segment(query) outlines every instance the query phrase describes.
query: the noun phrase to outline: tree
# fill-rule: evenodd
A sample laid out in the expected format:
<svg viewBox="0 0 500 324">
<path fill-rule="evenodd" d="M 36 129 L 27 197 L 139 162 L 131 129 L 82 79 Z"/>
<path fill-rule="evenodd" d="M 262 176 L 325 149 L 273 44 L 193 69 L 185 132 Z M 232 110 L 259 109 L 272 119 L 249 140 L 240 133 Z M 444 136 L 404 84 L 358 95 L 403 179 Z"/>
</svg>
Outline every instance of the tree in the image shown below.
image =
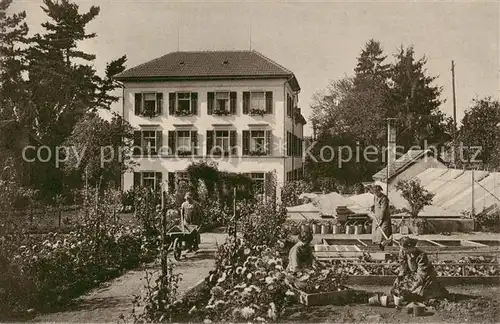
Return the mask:
<svg viewBox="0 0 500 324">
<path fill-rule="evenodd" d="M 6 12 L 13 0 L 1 0 L 0 3 L 0 119 L 18 119 L 16 115 L 16 110 L 26 100 L 25 91 L 25 87 L 23 83 L 22 74 L 26 67 L 24 58 L 25 52 L 21 46 L 27 42 L 28 27 L 25 21 L 26 13 L 24 12 L 7 16 Z"/>
<path fill-rule="evenodd" d="M 76 174 L 79 182 L 87 177 L 88 183 L 94 186 L 98 184 L 103 189 L 107 187 L 117 187 L 119 186 L 122 173 L 130 169 L 133 164 L 130 158 L 130 149 L 133 139 L 133 130 L 129 123 L 125 121 L 119 116 L 115 114 L 109 122 L 103 119 L 96 113 L 89 113 L 77 122 L 72 133 L 66 141 L 65 146 L 70 147 L 64 167 L 67 174 Z"/>
<path fill-rule="evenodd" d="M 355 76 L 355 85 L 360 86 L 366 81 L 385 83 L 389 75 L 390 68 L 390 64 L 386 64 L 384 63 L 387 57 L 384 53 L 380 42 L 373 39 L 370 39 L 366 44 L 360 55 L 355 69 L 354 68 Z"/>
<path fill-rule="evenodd" d="M 479 99 L 474 99 L 471 108 L 466 111 L 462 121 L 458 136 L 460 141 L 464 147 L 472 147 L 469 151 L 470 156 L 475 155 L 476 147 L 480 147 L 479 155 L 474 159 L 481 160 L 482 167 L 491 169 L 500 167 L 500 149 L 498 145 L 500 141 L 500 102 L 489 97 Z M 456 156 L 460 166 L 467 165 L 469 158 L 466 151 L 462 161 L 460 161 L 461 153 Z"/>
<path fill-rule="evenodd" d="M 388 98 L 388 117 L 397 118 L 397 135 L 398 145 L 402 145 L 407 149 L 411 146 L 418 145 L 422 147 L 425 140 L 430 144 L 442 143 L 450 139 L 447 127 L 449 121 L 439 108 L 443 102 L 440 98 L 442 87 L 433 84 L 437 77 L 427 75 L 425 67 L 427 60 L 425 56 L 417 60 L 415 57 L 414 47 L 405 48 L 401 46 L 395 56 L 396 62 L 392 65 L 390 73 L 390 81 L 391 85 Z"/>
<path fill-rule="evenodd" d="M 403 198 L 407 201 L 410 208 L 404 208 L 404 210 L 410 214 L 412 218 L 417 218 L 419 213 L 422 211 L 425 206 L 432 205 L 432 201 L 435 194 L 429 192 L 423 187 L 418 179 L 409 179 L 411 180 L 400 181 L 396 184 L 395 188 L 400 191 Z"/>
</svg>

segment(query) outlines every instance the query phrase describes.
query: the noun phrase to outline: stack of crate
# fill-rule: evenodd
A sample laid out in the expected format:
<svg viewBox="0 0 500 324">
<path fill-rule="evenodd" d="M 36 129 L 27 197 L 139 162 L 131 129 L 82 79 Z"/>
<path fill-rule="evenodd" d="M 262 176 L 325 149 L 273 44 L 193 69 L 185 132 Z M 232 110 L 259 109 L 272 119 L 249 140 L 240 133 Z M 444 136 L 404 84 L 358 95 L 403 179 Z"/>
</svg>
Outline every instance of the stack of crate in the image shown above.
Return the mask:
<svg viewBox="0 0 500 324">
<path fill-rule="evenodd" d="M 349 215 L 353 215 L 354 213 L 345 206 L 338 206 L 336 209 L 336 211 L 337 219 L 342 222 L 348 221 L 347 220 Z"/>
</svg>

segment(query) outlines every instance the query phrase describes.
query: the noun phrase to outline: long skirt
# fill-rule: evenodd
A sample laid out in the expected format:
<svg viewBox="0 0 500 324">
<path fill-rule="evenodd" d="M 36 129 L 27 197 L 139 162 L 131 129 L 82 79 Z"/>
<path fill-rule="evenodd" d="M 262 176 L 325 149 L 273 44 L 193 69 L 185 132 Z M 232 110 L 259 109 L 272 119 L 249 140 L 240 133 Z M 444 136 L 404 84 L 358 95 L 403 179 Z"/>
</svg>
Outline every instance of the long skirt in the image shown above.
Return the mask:
<svg viewBox="0 0 500 324">
<path fill-rule="evenodd" d="M 386 239 L 379 228 L 378 227 L 376 222 L 375 219 L 372 223 L 372 240 L 374 244 L 379 244 L 386 240 Z M 392 234 L 392 228 L 391 221 L 389 220 L 384 220 L 380 226 L 380 227 L 384 232 L 388 239 Z"/>
<path fill-rule="evenodd" d="M 423 283 L 419 285 L 415 288 L 413 288 L 413 284 L 416 282 L 416 278 L 413 275 L 409 274 L 401 278 L 397 278 L 394 284 L 392 292 L 393 294 L 403 296 L 408 301 L 424 301 L 430 299 L 435 299 L 444 298 L 448 296 L 448 291 L 438 282 L 437 277 L 433 275 L 427 276 Z"/>
</svg>

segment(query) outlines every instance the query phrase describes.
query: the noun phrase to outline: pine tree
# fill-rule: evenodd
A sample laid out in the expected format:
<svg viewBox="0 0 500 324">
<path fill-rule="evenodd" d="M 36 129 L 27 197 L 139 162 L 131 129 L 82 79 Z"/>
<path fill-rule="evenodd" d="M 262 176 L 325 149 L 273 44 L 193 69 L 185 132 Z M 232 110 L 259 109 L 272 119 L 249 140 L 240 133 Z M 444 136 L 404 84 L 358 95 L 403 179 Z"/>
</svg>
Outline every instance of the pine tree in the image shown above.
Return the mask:
<svg viewBox="0 0 500 324">
<path fill-rule="evenodd" d="M 397 118 L 398 145 L 402 145 L 407 148 L 414 145 L 418 145 L 422 147 L 425 140 L 430 144 L 441 143 L 449 139 L 446 133 L 446 116 L 438 109 L 443 102 L 440 98 L 442 87 L 433 84 L 437 77 L 429 76 L 425 68 L 427 61 L 425 56 L 417 60 L 415 58 L 415 53 L 413 47 L 404 48 L 401 46 L 398 52 L 395 56 L 396 61 L 392 66 L 390 73 L 391 84 L 388 102 L 389 116 Z"/>
<path fill-rule="evenodd" d="M 360 84 L 367 81 L 376 81 L 384 83 L 389 75 L 390 65 L 384 63 L 387 57 L 383 52 L 383 49 L 379 41 L 372 39 L 365 44 L 365 46 L 357 60 L 358 60 L 356 67 L 354 70 L 355 74 L 355 84 L 359 85 Z"/>
<path fill-rule="evenodd" d="M 23 83 L 22 74 L 25 69 L 24 51 L 21 46 L 27 42 L 28 27 L 25 21 L 26 13 L 22 12 L 8 16 L 6 12 L 13 0 L 1 0 L 0 3 L 0 119 L 15 119 L 19 120 L 16 113 L 20 105 L 22 105 L 26 97 L 24 84 Z"/>
</svg>

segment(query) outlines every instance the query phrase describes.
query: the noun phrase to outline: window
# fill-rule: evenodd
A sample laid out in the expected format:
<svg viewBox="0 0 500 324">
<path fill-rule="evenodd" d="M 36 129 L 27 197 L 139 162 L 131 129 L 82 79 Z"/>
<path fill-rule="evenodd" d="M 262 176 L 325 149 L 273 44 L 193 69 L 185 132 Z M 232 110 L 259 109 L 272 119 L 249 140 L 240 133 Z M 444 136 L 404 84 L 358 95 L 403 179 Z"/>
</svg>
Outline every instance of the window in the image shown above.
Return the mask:
<svg viewBox="0 0 500 324">
<path fill-rule="evenodd" d="M 264 193 L 265 183 L 265 173 L 250 173 L 249 175 L 252 180 L 253 180 L 254 184 L 254 189 L 257 194 L 262 194 Z"/>
<path fill-rule="evenodd" d="M 222 153 L 228 153 L 230 150 L 230 144 L 229 131 L 215 131 L 215 145 L 217 149 L 217 151 L 219 151 Z"/>
<path fill-rule="evenodd" d="M 216 92 L 215 97 L 216 102 L 216 106 L 215 107 L 216 111 L 225 111 L 229 112 L 229 92 Z"/>
<path fill-rule="evenodd" d="M 191 97 L 190 93 L 177 93 L 177 111 L 181 114 L 185 113 L 187 114 L 191 113 Z"/>
<path fill-rule="evenodd" d="M 176 189 L 178 190 L 182 188 L 188 188 L 190 181 L 190 180 L 188 172 L 182 171 L 178 172 L 175 172 L 176 184 Z"/>
<path fill-rule="evenodd" d="M 185 153 L 186 154 L 191 154 L 192 150 L 191 133 L 190 131 L 177 131 L 177 153 L 181 155 Z"/>
<path fill-rule="evenodd" d="M 156 131 L 142 131 L 142 139 L 141 146 L 143 149 L 143 153 L 146 154 L 155 155 L 158 153 L 157 152 Z"/>
<path fill-rule="evenodd" d="M 271 155 L 271 147 L 272 131 L 268 130 L 245 130 L 242 132 L 243 136 L 243 155 Z"/>
<path fill-rule="evenodd" d="M 178 92 L 176 93 L 169 93 L 169 112 L 171 115 L 182 116 L 186 116 L 193 115 L 197 114 L 197 92 Z"/>
<path fill-rule="evenodd" d="M 250 95 L 250 110 L 252 111 L 257 110 L 266 112 L 266 103 L 265 92 L 251 92 Z"/>
<path fill-rule="evenodd" d="M 155 172 L 141 172 L 141 185 L 144 187 L 152 188 L 155 189 L 156 183 L 156 181 Z"/>
<path fill-rule="evenodd" d="M 161 114 L 162 103 L 163 97 L 163 93 L 149 92 L 143 93 L 135 93 L 135 114 L 142 116 L 153 117 Z"/>
<path fill-rule="evenodd" d="M 265 131 L 251 131 L 251 151 L 259 153 L 266 153 L 265 136 Z"/>
</svg>

